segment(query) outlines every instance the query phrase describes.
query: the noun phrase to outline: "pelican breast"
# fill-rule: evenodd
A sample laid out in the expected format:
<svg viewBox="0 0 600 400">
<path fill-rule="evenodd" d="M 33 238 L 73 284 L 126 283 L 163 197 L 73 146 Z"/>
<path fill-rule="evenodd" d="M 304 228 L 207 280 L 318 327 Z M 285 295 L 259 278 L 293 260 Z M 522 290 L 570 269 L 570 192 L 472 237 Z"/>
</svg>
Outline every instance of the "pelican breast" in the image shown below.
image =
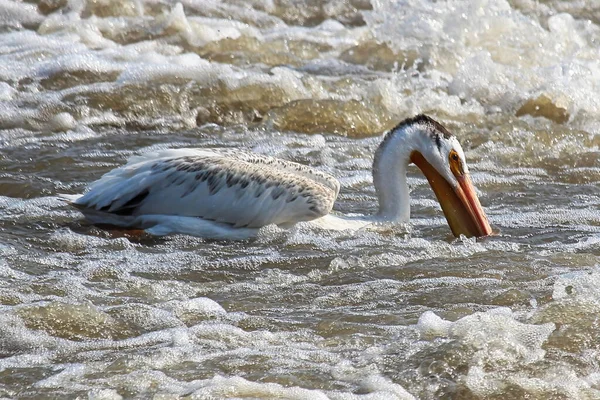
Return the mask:
<svg viewBox="0 0 600 400">
<path fill-rule="evenodd" d="M 91 186 L 90 191 L 72 203 L 79 208 L 114 214 L 126 217 L 153 214 L 195 217 L 239 227 L 257 228 L 270 224 L 287 224 L 315 219 L 330 213 L 339 190 L 339 182 L 331 176 L 315 169 L 296 163 L 237 150 L 177 149 L 152 153 L 132 158 L 127 164 L 106 174 Z"/>
</svg>

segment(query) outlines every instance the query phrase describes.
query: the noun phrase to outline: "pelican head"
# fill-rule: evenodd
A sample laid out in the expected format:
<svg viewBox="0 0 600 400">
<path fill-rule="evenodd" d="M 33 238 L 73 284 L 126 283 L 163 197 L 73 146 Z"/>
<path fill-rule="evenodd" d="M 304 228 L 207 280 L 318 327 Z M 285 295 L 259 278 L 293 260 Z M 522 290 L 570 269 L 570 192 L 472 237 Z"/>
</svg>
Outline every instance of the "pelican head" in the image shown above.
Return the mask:
<svg viewBox="0 0 600 400">
<path fill-rule="evenodd" d="M 463 150 L 456 137 L 440 124 L 426 115 L 419 115 L 403 121 L 386 135 L 376 154 L 374 168 L 374 182 L 380 198 L 380 214 L 385 217 L 396 215 L 396 219 L 409 217 L 408 190 L 405 177 L 407 164 L 414 163 L 423 173 L 428 180 L 439 202 L 454 236 L 464 235 L 468 237 L 488 236 L 492 231 L 485 213 L 482 208 L 474 187 L 471 181 Z M 382 179 L 382 175 L 389 175 L 390 168 L 394 169 L 402 176 L 400 184 L 392 184 L 397 189 L 390 189 L 389 177 Z M 398 205 L 404 201 L 407 205 Z"/>
</svg>

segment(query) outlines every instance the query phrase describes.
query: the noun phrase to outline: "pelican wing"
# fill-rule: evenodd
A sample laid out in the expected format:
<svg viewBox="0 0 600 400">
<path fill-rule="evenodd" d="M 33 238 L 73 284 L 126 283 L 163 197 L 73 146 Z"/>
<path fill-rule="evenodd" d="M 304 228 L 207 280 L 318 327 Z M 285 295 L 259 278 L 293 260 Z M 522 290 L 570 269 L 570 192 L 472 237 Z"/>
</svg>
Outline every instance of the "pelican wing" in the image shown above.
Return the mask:
<svg viewBox="0 0 600 400">
<path fill-rule="evenodd" d="M 94 184 L 88 192 L 73 203 L 76 207 L 126 216 L 133 216 L 154 214 L 196 217 L 240 227 L 259 227 L 269 224 L 286 224 L 315 219 L 329 213 L 339 191 L 339 184 L 336 179 L 322 172 L 303 165 L 270 157 L 234 150 L 179 149 L 159 152 L 132 158 L 127 164 L 106 174 Z"/>
</svg>

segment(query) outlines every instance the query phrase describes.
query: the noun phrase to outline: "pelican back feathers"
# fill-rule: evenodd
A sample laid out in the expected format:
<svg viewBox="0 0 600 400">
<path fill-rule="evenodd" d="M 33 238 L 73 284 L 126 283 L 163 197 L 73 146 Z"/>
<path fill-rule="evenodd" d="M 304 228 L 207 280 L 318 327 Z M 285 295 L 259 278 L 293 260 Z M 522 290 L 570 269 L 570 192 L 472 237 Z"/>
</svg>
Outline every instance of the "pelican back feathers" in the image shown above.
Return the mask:
<svg viewBox="0 0 600 400">
<path fill-rule="evenodd" d="M 111 171 L 93 184 L 89 192 L 72 203 L 83 211 L 86 209 L 126 217 L 145 215 L 170 215 L 195 217 L 237 227 L 257 228 L 270 224 L 289 224 L 318 218 L 330 212 L 339 191 L 339 184 L 336 179 L 322 172 L 297 163 L 237 150 L 195 149 L 173 149 L 134 157 L 124 166 Z"/>
</svg>

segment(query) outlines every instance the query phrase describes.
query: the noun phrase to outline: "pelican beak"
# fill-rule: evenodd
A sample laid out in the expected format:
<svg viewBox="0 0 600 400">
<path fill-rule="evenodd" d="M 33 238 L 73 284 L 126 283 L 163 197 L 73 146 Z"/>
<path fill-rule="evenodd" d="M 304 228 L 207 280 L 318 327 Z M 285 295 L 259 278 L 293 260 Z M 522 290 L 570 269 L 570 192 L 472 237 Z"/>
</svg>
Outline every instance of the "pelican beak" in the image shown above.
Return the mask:
<svg viewBox="0 0 600 400">
<path fill-rule="evenodd" d="M 441 206 L 453 234 L 457 237 L 462 234 L 468 237 L 478 237 L 490 235 L 492 231 L 485 213 L 482 208 L 474 187 L 468 174 L 454 174 L 458 182 L 458 186 L 454 187 L 427 161 L 421 153 L 414 151 L 411 155 L 411 161 L 416 164 L 427 178 Z"/>
</svg>

